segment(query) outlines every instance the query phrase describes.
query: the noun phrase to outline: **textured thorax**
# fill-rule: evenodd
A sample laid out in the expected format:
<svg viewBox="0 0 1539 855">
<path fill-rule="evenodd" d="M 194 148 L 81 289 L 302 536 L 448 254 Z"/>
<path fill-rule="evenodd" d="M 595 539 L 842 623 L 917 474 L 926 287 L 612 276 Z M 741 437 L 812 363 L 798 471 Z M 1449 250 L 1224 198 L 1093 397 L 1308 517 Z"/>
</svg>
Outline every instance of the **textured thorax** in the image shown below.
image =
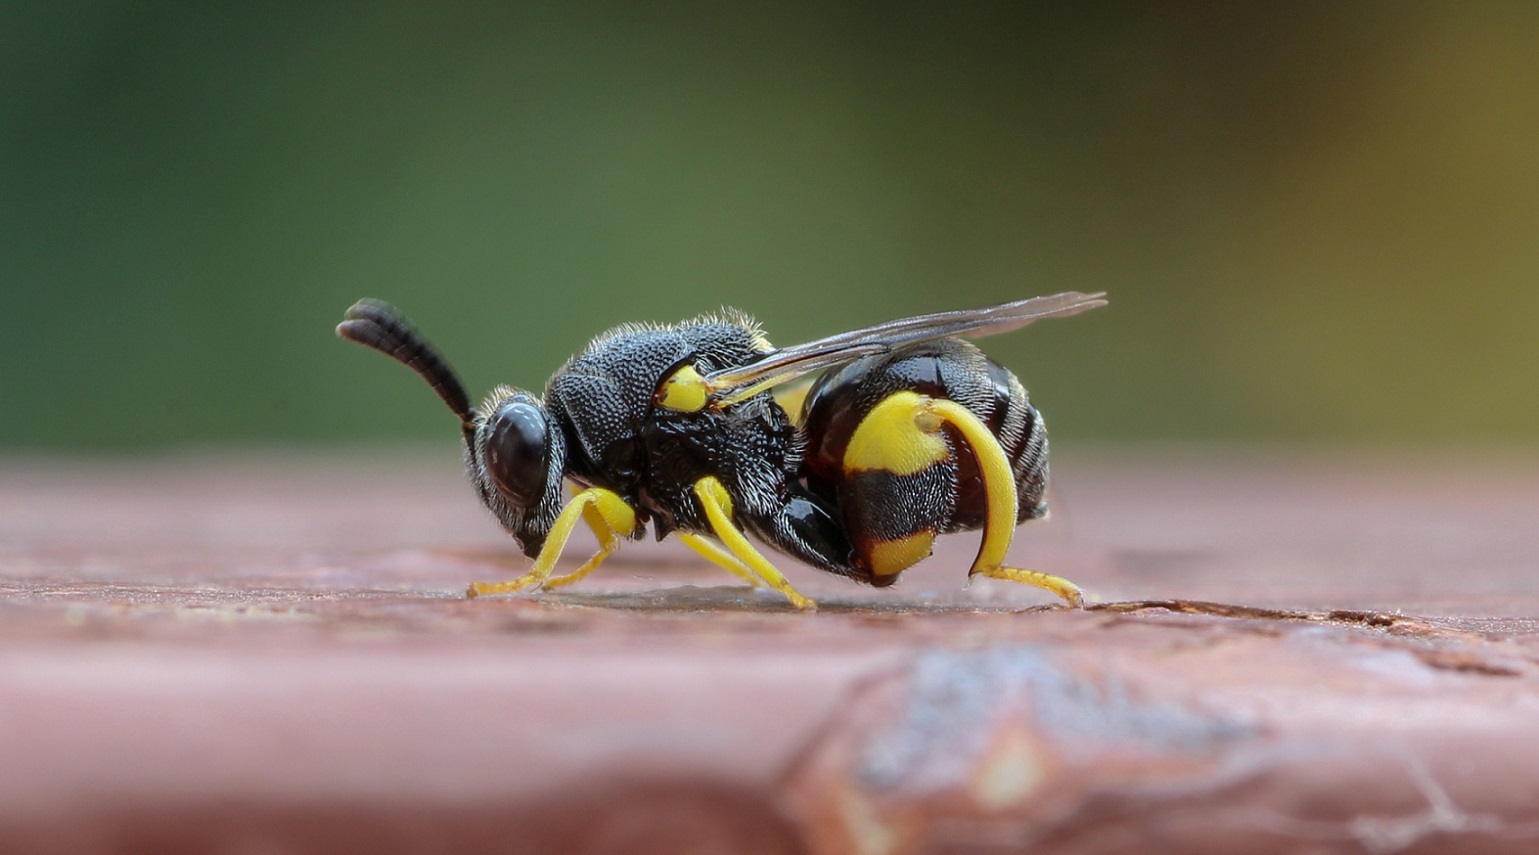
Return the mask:
<svg viewBox="0 0 1539 855">
<path fill-rule="evenodd" d="M 731 311 L 669 326 L 622 325 L 597 338 L 558 371 L 547 388 L 546 404 L 564 427 L 572 454 L 569 467 L 573 480 L 614 490 L 658 523 L 660 535 L 674 527 L 701 528 L 690 491 L 695 479 L 712 473 L 730 487 L 785 477 L 786 455 L 779 448 L 789 445 L 793 432 L 784 414 L 764 394 L 719 412 L 671 413 L 654 407 L 654 398 L 663 380 L 686 364 L 707 372 L 745 364 L 766 353 L 770 347 L 749 318 Z M 673 522 L 679 509 L 688 519 Z"/>
</svg>

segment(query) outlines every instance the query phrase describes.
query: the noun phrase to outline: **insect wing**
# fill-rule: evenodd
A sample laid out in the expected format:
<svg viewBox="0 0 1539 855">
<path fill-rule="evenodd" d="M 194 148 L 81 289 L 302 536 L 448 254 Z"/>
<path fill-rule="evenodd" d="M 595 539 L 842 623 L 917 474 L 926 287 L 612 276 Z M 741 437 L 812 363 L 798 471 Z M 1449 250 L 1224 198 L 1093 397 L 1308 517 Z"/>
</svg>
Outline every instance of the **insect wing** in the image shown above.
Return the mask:
<svg viewBox="0 0 1539 855">
<path fill-rule="evenodd" d="M 793 379 L 869 355 L 884 352 L 900 346 L 954 336 L 976 338 L 1013 331 L 1042 318 L 1065 317 L 1107 304 L 1103 293 L 1067 292 L 971 310 L 958 310 L 900 319 L 778 350 L 753 363 L 707 374 L 704 379 L 716 406 L 726 406 Z"/>
</svg>

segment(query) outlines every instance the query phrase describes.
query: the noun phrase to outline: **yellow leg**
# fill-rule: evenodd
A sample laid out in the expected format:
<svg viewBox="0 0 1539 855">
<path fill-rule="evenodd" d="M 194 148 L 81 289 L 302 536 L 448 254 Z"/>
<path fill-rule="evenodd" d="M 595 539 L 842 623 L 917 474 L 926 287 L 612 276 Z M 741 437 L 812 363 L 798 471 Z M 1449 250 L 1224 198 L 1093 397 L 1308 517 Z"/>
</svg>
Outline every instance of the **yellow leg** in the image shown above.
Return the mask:
<svg viewBox="0 0 1539 855">
<path fill-rule="evenodd" d="M 530 572 L 511 581 L 498 583 L 472 583 L 466 594 L 472 598 L 483 595 L 514 592 L 535 584 L 548 589 L 571 584 L 587 575 L 619 546 L 619 534 L 628 534 L 635 529 L 635 512 L 614 492 L 600 488 L 590 488 L 580 492 L 566 505 L 558 516 Z M 586 520 L 600 540 L 600 550 L 575 572 L 553 579 L 549 578 L 579 518 Z"/>
<path fill-rule="evenodd" d="M 566 586 L 578 581 L 587 575 L 619 547 L 621 541 L 619 535 L 620 531 L 628 532 L 634 529 L 635 521 L 634 511 L 614 494 L 610 493 L 612 499 L 600 498 L 584 505 L 582 512 L 583 518 L 600 542 L 600 550 L 574 572 L 558 577 L 546 579 L 540 590 L 550 590 Z"/>
<path fill-rule="evenodd" d="M 988 577 L 1026 584 L 1047 590 L 1059 596 L 1072 606 L 1079 608 L 1083 608 L 1083 593 L 1079 587 L 1067 579 L 1039 571 L 999 566 L 974 567 L 971 573 Z"/>
<path fill-rule="evenodd" d="M 681 541 L 693 551 L 732 573 L 753 587 L 758 587 L 763 583 L 757 576 L 731 553 L 707 538 L 682 531 L 678 536 Z"/>
<path fill-rule="evenodd" d="M 800 594 L 789 582 L 746 538 L 731 521 L 732 503 L 730 496 L 717 478 L 709 476 L 696 481 L 694 490 L 716 535 L 730 553 L 764 582 L 783 595 L 798 609 L 811 610 L 816 608 L 816 603 Z"/>
<path fill-rule="evenodd" d="M 984 482 L 988 503 L 983 539 L 969 575 L 978 575 L 1028 584 L 1050 591 L 1077 608 L 1083 606 L 1083 595 L 1078 587 L 1066 579 L 1037 571 L 1005 567 L 1003 563 L 1011 543 L 1017 522 L 1018 498 L 1010 465 L 996 438 L 976 416 L 960 404 L 946 399 L 922 398 L 916 420 L 923 428 L 926 421 L 942 420 L 955 426 L 972 449 Z"/>
</svg>

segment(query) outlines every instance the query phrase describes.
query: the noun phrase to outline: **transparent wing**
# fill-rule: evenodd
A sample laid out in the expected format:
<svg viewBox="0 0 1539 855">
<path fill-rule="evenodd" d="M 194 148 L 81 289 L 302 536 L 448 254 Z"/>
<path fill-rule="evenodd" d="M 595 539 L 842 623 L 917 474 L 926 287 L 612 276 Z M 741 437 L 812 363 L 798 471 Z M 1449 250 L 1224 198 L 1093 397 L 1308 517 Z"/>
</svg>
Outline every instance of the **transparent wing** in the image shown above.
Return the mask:
<svg viewBox="0 0 1539 855">
<path fill-rule="evenodd" d="M 723 407 L 801 376 L 904 345 L 953 336 L 975 338 L 1013 331 L 1042 318 L 1065 317 L 1107 304 L 1104 293 L 1067 292 L 971 310 L 950 311 L 896 320 L 771 352 L 756 362 L 708 374 L 703 378 L 714 402 Z"/>
</svg>

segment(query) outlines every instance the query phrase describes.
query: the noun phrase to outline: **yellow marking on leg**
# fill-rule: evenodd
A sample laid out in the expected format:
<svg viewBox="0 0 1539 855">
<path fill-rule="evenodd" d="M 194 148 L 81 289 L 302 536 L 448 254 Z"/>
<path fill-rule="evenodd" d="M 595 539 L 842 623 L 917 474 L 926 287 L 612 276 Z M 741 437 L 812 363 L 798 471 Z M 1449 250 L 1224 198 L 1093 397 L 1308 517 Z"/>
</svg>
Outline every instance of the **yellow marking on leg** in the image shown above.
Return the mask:
<svg viewBox="0 0 1539 855">
<path fill-rule="evenodd" d="M 565 575 L 549 578 L 539 585 L 539 590 L 546 591 L 566 586 L 579 581 L 599 566 L 618 546 L 618 540 L 614 540 L 592 556 L 577 570 Z"/>
<path fill-rule="evenodd" d="M 549 579 L 541 585 L 541 590 L 550 590 L 566 586 L 578 581 L 591 572 L 620 546 L 622 533 L 628 534 L 635 529 L 635 512 L 618 495 L 604 490 L 600 495 L 583 507 L 582 514 L 583 518 L 600 542 L 600 550 L 588 559 L 578 570 L 566 575 Z"/>
<path fill-rule="evenodd" d="M 677 535 L 683 543 L 698 554 L 735 575 L 753 587 L 759 587 L 764 583 L 745 565 L 730 552 L 709 539 L 692 533 L 681 532 Z"/>
<path fill-rule="evenodd" d="M 973 452 L 983 479 L 988 503 L 983 539 L 969 575 L 980 575 L 1029 584 L 1055 593 L 1074 606 L 1082 606 L 1083 596 L 1079 588 L 1063 578 L 1035 571 L 1002 566 L 1017 524 L 1018 500 L 1013 473 L 1003 450 L 992 433 L 978 417 L 958 403 L 945 399 L 921 398 L 921 409 L 956 427 Z"/>
<path fill-rule="evenodd" d="M 696 482 L 694 489 L 714 532 L 726 549 L 764 582 L 783 595 L 798 609 L 811 610 L 816 608 L 816 603 L 800 594 L 789 582 L 746 538 L 731 521 L 732 505 L 731 497 L 718 479 L 713 476 L 708 476 Z"/>
<path fill-rule="evenodd" d="M 932 553 L 935 536 L 932 531 L 927 530 L 894 540 L 878 542 L 870 548 L 869 561 L 871 572 L 877 576 L 895 575 L 921 561 Z"/>
<path fill-rule="evenodd" d="M 467 592 L 468 597 L 514 592 L 533 585 L 551 588 L 568 585 L 587 575 L 619 546 L 619 534 L 628 534 L 635 529 L 635 512 L 619 495 L 602 488 L 589 488 L 580 492 L 570 500 L 557 517 L 533 566 L 529 572 L 511 581 L 498 583 L 472 583 Z M 579 518 L 585 520 L 600 539 L 600 550 L 575 572 L 553 579 L 549 577 Z"/>
</svg>

